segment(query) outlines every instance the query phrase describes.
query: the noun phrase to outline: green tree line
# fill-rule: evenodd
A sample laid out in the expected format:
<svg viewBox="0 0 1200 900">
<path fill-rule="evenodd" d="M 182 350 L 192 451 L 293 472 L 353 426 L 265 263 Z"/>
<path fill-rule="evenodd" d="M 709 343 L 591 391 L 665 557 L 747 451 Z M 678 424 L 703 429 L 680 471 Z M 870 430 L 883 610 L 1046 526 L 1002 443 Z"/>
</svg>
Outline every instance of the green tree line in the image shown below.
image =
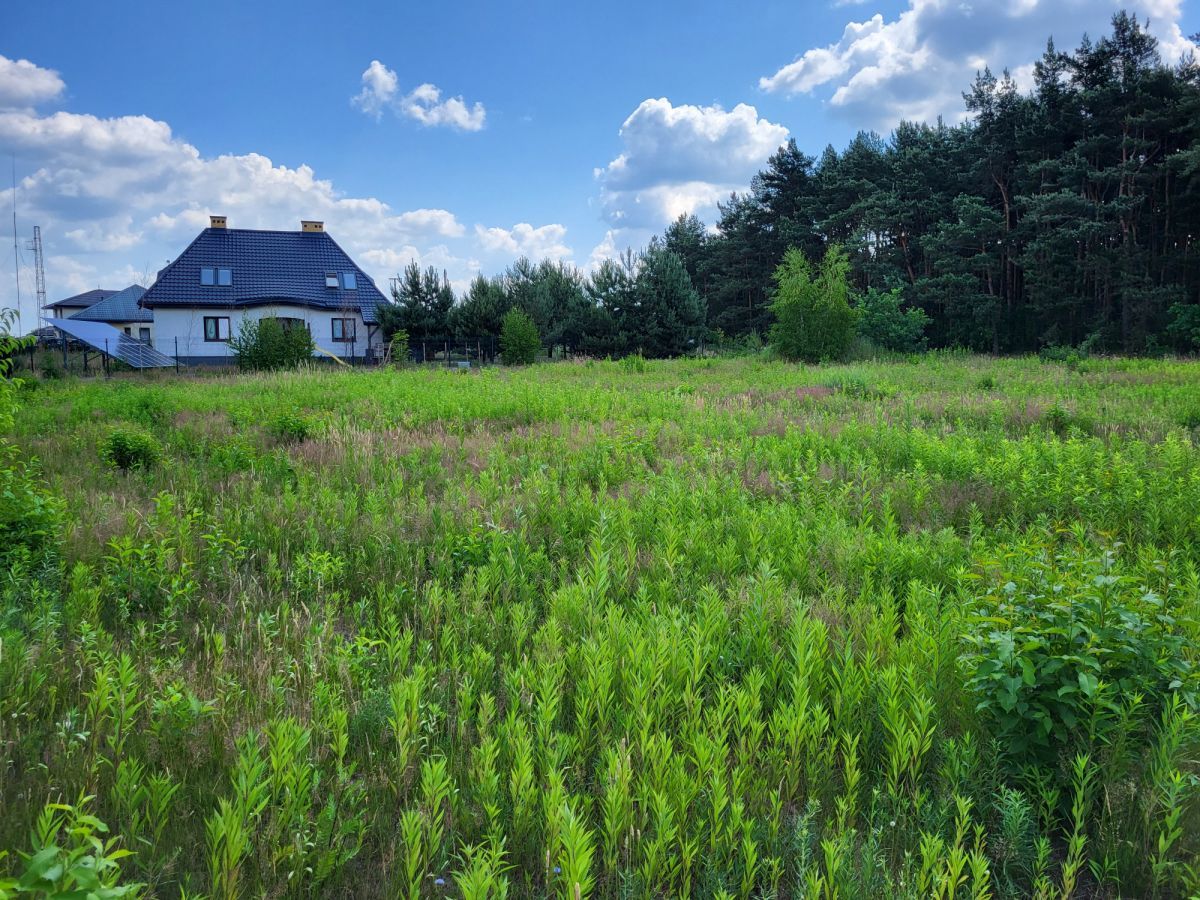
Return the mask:
<svg viewBox="0 0 1200 900">
<path fill-rule="evenodd" d="M 394 287 L 395 304 L 384 313 L 385 331 L 404 327 L 413 338 L 498 334 L 505 313 L 516 306 L 533 318 L 543 342 L 599 354 L 677 355 L 706 340 L 765 338 L 776 323 L 776 287 L 787 282 L 785 258 L 793 249 L 815 266 L 834 247 L 845 248 L 848 283 L 860 334 L 887 348 L 960 347 L 1004 354 L 1064 345 L 1121 353 L 1200 350 L 1200 66 L 1194 58 L 1166 62 L 1145 26 L 1124 11 L 1113 17 L 1110 34 L 1065 53 L 1050 42 L 1034 68 L 1032 88 L 1022 93 L 1009 73 L 980 72 L 963 96 L 970 118 L 960 125 L 902 122 L 888 138 L 862 131 L 840 152 L 829 146 L 818 159 L 801 152 L 794 140 L 779 148 L 745 193 L 730 195 L 711 228 L 695 216 L 681 216 L 641 253 L 605 262 L 588 276 L 563 263 L 519 260 L 498 278 L 477 277 L 458 301 L 443 275 L 411 265 Z"/>
</svg>

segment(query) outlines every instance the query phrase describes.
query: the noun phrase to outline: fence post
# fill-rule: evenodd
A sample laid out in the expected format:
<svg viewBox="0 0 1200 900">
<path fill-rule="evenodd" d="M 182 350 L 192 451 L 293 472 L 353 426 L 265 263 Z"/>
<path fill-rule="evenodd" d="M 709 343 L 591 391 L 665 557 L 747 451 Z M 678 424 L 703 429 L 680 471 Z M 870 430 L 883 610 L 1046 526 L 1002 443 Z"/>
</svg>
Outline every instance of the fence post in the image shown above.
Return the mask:
<svg viewBox="0 0 1200 900">
<path fill-rule="evenodd" d="M 64 374 L 66 374 L 68 370 L 67 341 L 66 333 L 62 333 L 62 346 L 61 344 Z"/>
<path fill-rule="evenodd" d="M 179 365 L 180 367 L 179 359 L 178 340 L 178 336 L 174 336 L 175 357 L 174 355 L 175 363 L 175 370 L 178 375 L 179 372 Z"/>
<path fill-rule="evenodd" d="M 109 372 L 108 359 L 109 355 L 108 350 L 108 340 L 106 337 L 105 342 L 105 350 L 102 359 L 103 368 L 106 378 L 109 377 Z M 85 367 L 86 365 L 86 352 L 85 354 Z"/>
</svg>

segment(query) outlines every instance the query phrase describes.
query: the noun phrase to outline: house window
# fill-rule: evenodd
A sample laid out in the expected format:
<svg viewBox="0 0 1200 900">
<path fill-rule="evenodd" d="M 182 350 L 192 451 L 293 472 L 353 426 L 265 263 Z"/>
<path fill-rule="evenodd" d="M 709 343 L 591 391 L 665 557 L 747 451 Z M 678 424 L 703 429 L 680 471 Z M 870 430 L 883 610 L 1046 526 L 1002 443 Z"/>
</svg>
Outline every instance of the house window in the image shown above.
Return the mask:
<svg viewBox="0 0 1200 900">
<path fill-rule="evenodd" d="M 123 330 L 125 335 L 127 336 L 131 336 L 131 329 L 129 326 L 125 326 Z"/>
<path fill-rule="evenodd" d="M 204 317 L 204 340 L 207 342 L 227 342 L 230 337 L 230 319 L 227 317 Z"/>
<path fill-rule="evenodd" d="M 151 339 L 150 334 L 150 328 L 146 327 L 139 327 L 139 340 L 145 343 L 149 344 Z"/>
<path fill-rule="evenodd" d="M 332 318 L 332 338 L 334 341 L 347 342 L 354 342 L 356 333 L 355 326 L 356 320 L 353 318 Z"/>
<path fill-rule="evenodd" d="M 325 276 L 325 283 L 327 288 L 338 288 L 339 282 L 337 273 L 333 272 L 327 272 Z"/>
<path fill-rule="evenodd" d="M 279 323 L 284 332 L 289 332 L 294 329 L 307 328 L 307 324 L 304 319 L 293 317 L 277 317 L 276 321 Z"/>
<path fill-rule="evenodd" d="M 342 285 L 345 290 L 357 290 L 356 274 L 352 272 L 347 272 L 342 274 Z"/>
<path fill-rule="evenodd" d="M 228 268 L 201 267 L 200 272 L 200 283 L 205 286 L 230 286 L 232 283 L 232 270 Z"/>
</svg>

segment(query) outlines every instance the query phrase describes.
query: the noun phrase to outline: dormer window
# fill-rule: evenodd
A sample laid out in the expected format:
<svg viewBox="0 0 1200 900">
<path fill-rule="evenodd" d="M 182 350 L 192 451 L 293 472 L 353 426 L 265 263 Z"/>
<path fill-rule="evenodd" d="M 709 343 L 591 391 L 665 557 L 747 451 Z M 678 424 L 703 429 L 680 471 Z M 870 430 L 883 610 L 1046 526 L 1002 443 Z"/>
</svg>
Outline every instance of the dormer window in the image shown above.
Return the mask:
<svg viewBox="0 0 1200 900">
<path fill-rule="evenodd" d="M 200 272 L 200 283 L 204 286 L 232 286 L 232 270 L 228 268 L 201 267 Z"/>
<path fill-rule="evenodd" d="M 346 272 L 342 274 L 342 287 L 347 290 L 357 290 L 356 274 L 352 272 Z"/>
<path fill-rule="evenodd" d="M 325 275 L 325 281 L 326 287 L 335 289 L 339 287 L 339 282 L 337 273 L 333 272 L 327 272 Z"/>
</svg>

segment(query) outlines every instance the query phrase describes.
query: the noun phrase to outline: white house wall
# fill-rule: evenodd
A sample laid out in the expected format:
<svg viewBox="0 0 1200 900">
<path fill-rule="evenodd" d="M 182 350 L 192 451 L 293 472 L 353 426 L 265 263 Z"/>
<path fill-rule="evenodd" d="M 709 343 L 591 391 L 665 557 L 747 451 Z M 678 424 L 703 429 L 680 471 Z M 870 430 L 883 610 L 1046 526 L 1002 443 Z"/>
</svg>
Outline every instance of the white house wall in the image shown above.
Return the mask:
<svg viewBox="0 0 1200 900">
<path fill-rule="evenodd" d="M 141 333 L 141 329 L 149 329 L 151 345 L 155 345 L 155 331 L 153 322 L 112 322 L 111 325 L 119 331 L 125 332 L 128 328 L 128 334 L 134 338 L 139 338 Z"/>
<path fill-rule="evenodd" d="M 236 335 L 243 321 L 274 317 L 302 319 L 306 322 L 317 346 L 323 350 L 343 358 L 351 356 L 360 357 L 365 356 L 368 345 L 368 327 L 358 311 L 326 310 L 288 304 L 272 304 L 260 306 L 231 309 L 159 306 L 154 308 L 154 345 L 160 352 L 186 359 L 206 358 L 215 361 L 230 360 L 234 356 L 227 342 L 204 341 L 204 318 L 209 317 L 227 317 L 230 321 L 230 335 Z M 354 318 L 356 341 L 352 344 L 332 340 L 332 321 L 336 318 Z M 382 351 L 382 338 L 377 326 L 370 342 L 376 353 Z"/>
</svg>

